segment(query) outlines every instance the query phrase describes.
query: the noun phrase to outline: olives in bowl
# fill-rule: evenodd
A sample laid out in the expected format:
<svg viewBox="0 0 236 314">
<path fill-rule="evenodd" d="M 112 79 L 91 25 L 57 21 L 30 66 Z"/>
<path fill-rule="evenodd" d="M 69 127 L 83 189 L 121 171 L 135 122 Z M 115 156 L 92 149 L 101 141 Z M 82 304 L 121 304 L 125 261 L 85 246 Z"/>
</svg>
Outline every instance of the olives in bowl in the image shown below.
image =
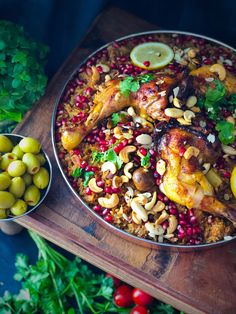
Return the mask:
<svg viewBox="0 0 236 314">
<path fill-rule="evenodd" d="M 42 149 L 39 141 L 31 137 L 24 137 L 20 135 L 12 134 L 0 134 L 0 221 L 13 220 L 31 212 L 42 203 L 50 188 L 52 175 L 52 169 L 50 161 L 48 157 Z"/>
</svg>

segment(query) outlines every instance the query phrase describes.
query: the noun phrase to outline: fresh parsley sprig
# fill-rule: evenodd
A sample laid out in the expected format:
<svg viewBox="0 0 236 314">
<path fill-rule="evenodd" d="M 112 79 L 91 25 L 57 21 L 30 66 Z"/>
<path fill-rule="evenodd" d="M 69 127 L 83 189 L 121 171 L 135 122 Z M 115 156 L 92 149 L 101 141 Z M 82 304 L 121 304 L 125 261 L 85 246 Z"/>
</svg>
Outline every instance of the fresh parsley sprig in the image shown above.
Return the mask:
<svg viewBox="0 0 236 314">
<path fill-rule="evenodd" d="M 75 178 L 79 178 L 80 177 L 84 179 L 83 185 L 84 185 L 85 188 L 87 186 L 90 179 L 90 178 L 94 176 L 94 172 L 92 171 L 85 171 L 85 170 L 81 168 L 78 168 L 74 169 L 74 170 L 71 175 Z"/>
<path fill-rule="evenodd" d="M 131 92 L 136 92 L 138 91 L 140 87 L 140 83 L 146 83 L 151 81 L 154 80 L 154 75 L 150 73 L 151 74 L 146 74 L 134 77 L 130 76 L 128 76 L 123 80 L 120 83 L 120 88 L 121 94 L 122 94 L 127 97 L 129 96 Z"/>
</svg>

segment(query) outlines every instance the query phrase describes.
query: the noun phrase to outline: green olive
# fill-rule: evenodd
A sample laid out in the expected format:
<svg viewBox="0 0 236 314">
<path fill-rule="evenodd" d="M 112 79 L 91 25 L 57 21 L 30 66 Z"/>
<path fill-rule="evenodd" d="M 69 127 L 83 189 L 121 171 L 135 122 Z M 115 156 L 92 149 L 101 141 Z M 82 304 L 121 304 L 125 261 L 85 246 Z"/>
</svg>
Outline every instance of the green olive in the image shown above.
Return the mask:
<svg viewBox="0 0 236 314">
<path fill-rule="evenodd" d="M 19 199 L 12 205 L 14 206 L 11 206 L 10 210 L 13 215 L 18 216 L 24 214 L 27 210 L 27 206 L 26 202 L 20 199 Z"/>
<path fill-rule="evenodd" d="M 7 137 L 3 135 L 0 135 L 0 152 L 2 152 L 6 153 L 11 151 L 13 147 L 13 145 L 10 139 Z"/>
<path fill-rule="evenodd" d="M 17 161 L 17 156 L 13 153 L 7 153 L 3 155 L 1 160 L 0 163 L 0 167 L 2 170 L 6 170 L 11 162 L 15 161 L 16 159 Z"/>
<path fill-rule="evenodd" d="M 22 158 L 24 154 L 24 153 L 20 148 L 19 144 L 18 144 L 15 146 L 14 147 L 12 151 L 12 153 L 13 153 L 19 158 L 17 159 L 22 159 Z"/>
<path fill-rule="evenodd" d="M 40 198 L 40 193 L 39 189 L 35 186 L 34 185 L 30 185 L 26 190 L 24 194 L 24 199 L 27 204 L 31 206 L 34 206 L 39 202 Z"/>
<path fill-rule="evenodd" d="M 25 164 L 27 168 L 27 172 L 30 174 L 34 174 L 38 172 L 40 168 L 40 164 L 38 159 L 34 154 L 30 153 L 25 153 L 23 156 L 22 160 Z"/>
<path fill-rule="evenodd" d="M 11 182 L 11 181 L 10 177 L 3 173 L 0 173 L 0 189 L 1 191 L 5 190 L 10 186 Z"/>
<path fill-rule="evenodd" d="M 14 204 L 15 200 L 15 199 L 14 195 L 6 191 L 0 191 L 0 208 L 4 209 L 9 208 Z"/>
<path fill-rule="evenodd" d="M 46 163 L 46 159 L 43 154 L 37 154 L 36 156 L 38 159 L 41 166 L 45 164 Z"/>
<path fill-rule="evenodd" d="M 9 175 L 13 177 L 17 177 L 21 176 L 25 173 L 26 169 L 26 165 L 21 160 L 17 160 L 12 162 L 9 164 L 7 171 L 8 170 Z"/>
<path fill-rule="evenodd" d="M 26 185 L 27 186 L 31 185 L 32 181 L 32 177 L 29 173 L 25 173 L 22 177 Z"/>
<path fill-rule="evenodd" d="M 16 177 L 11 180 L 11 184 L 9 188 L 9 192 L 13 194 L 16 198 L 21 198 L 25 191 L 25 184 L 24 180 L 20 177 Z"/>
<path fill-rule="evenodd" d="M 33 181 L 34 185 L 40 189 L 42 189 L 46 188 L 49 182 L 49 174 L 47 170 L 48 169 L 43 168 L 42 166 L 39 171 L 33 176 Z"/>
<path fill-rule="evenodd" d="M 7 218 L 7 210 L 5 209 L 0 208 L 0 219 L 3 219 Z"/>
<path fill-rule="evenodd" d="M 37 140 L 30 137 L 25 137 L 19 142 L 19 146 L 22 151 L 26 153 L 31 153 L 38 154 L 40 150 L 41 145 L 40 144 Z"/>
</svg>

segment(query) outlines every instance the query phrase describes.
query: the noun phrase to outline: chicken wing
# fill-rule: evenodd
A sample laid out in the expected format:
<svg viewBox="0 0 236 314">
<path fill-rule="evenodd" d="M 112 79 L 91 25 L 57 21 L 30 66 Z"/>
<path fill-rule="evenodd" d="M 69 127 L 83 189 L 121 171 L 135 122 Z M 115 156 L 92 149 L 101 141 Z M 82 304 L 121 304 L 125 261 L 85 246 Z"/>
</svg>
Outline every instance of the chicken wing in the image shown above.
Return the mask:
<svg viewBox="0 0 236 314">
<path fill-rule="evenodd" d="M 165 161 L 167 166 L 165 174 L 163 176 L 163 180 L 160 186 L 161 191 L 171 200 L 188 208 L 193 208 L 207 212 L 218 216 L 222 216 L 230 220 L 236 225 L 236 213 L 235 209 L 225 205 L 217 199 L 214 189 L 207 179 L 201 169 L 201 164 L 206 163 L 212 163 L 217 157 L 216 151 L 209 147 L 204 138 L 192 132 L 177 127 L 168 130 L 161 138 L 158 144 L 158 148 L 161 158 Z M 186 149 L 185 153 L 183 155 L 183 149 Z"/>
</svg>

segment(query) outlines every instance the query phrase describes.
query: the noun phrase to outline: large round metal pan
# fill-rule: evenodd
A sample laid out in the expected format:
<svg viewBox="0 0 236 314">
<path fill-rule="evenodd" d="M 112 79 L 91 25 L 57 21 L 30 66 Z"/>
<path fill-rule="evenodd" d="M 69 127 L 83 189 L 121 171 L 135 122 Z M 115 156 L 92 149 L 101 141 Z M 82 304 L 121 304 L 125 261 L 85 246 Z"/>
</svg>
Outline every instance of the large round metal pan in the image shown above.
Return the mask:
<svg viewBox="0 0 236 314">
<path fill-rule="evenodd" d="M 61 98 L 67 85 L 73 78 L 83 64 L 84 64 L 92 57 L 97 53 L 107 47 L 111 42 L 103 46 L 98 49 L 91 54 L 77 66 L 71 75 L 66 80 L 63 88 L 57 98 L 53 111 L 51 129 L 51 133 L 53 148 L 55 156 L 58 166 L 65 181 L 74 195 L 75 195 L 78 201 L 83 208 L 85 214 L 90 213 L 94 219 L 98 222 L 108 230 L 108 232 L 114 233 L 129 241 L 131 241 L 139 245 L 156 249 L 170 249 L 175 251 L 188 252 L 195 250 L 210 249 L 221 245 L 226 244 L 236 239 L 236 234 L 231 237 L 227 237 L 227 239 L 219 241 L 214 243 L 195 245 L 178 245 L 166 243 L 162 243 L 138 237 L 128 233 L 112 225 L 107 222 L 100 216 L 90 208 L 86 202 L 82 199 L 72 186 L 69 181 L 63 170 L 58 156 L 58 152 L 56 147 L 55 136 L 55 125 L 57 108 L 59 104 Z M 204 39 L 216 44 L 230 49 L 236 53 L 236 50 L 232 47 L 214 39 L 201 35 L 193 33 L 188 32 L 176 31 L 156 31 L 152 31 L 137 33 L 126 36 L 120 38 L 115 40 L 117 42 L 137 36 L 156 34 L 171 34 L 188 35 Z"/>
</svg>

